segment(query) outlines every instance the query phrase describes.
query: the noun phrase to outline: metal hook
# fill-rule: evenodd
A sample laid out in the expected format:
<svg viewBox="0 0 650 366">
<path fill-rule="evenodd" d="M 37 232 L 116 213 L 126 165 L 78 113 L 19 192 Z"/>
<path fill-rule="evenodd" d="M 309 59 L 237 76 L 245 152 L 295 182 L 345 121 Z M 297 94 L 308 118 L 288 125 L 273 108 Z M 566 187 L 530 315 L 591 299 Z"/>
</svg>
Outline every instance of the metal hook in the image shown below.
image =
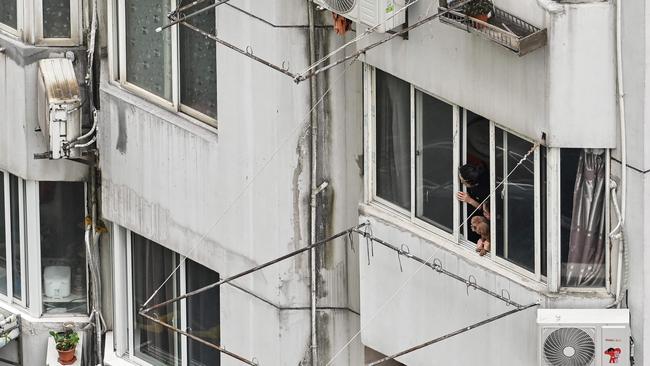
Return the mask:
<svg viewBox="0 0 650 366">
<path fill-rule="evenodd" d="M 253 55 L 253 50 L 251 46 L 249 45 L 247 46 L 246 47 L 246 53 L 250 55 Z"/>
<path fill-rule="evenodd" d="M 477 282 L 476 278 L 472 275 L 469 275 L 467 282 L 466 280 L 467 289 L 466 287 L 467 296 L 469 296 L 469 289 L 470 287 L 474 288 L 475 291 L 477 287 Z"/>
<path fill-rule="evenodd" d="M 350 248 L 351 249 L 353 253 L 357 253 L 356 252 L 354 247 L 353 232 L 351 229 L 349 232 L 348 230 L 347 239 L 349 240 Z"/>
<path fill-rule="evenodd" d="M 369 222 L 368 222 L 366 227 L 364 228 L 363 235 L 365 237 L 366 241 L 368 264 L 369 265 L 371 264 L 370 257 L 374 257 L 374 242 L 372 238 L 372 229 Z"/>
<path fill-rule="evenodd" d="M 397 256 L 400 268 L 400 270 L 403 274 L 403 269 L 401 259 L 401 252 L 399 251 L 397 251 Z"/>
<path fill-rule="evenodd" d="M 289 69 L 289 64 L 290 66 L 289 62 L 285 61 L 283 61 L 282 64 L 281 68 L 286 71 L 290 70 Z"/>
<path fill-rule="evenodd" d="M 436 258 L 434 258 L 433 262 L 432 260 L 433 269 L 439 273 L 441 273 L 443 269 L 442 263 L 440 259 Z"/>
<path fill-rule="evenodd" d="M 259 365 L 259 362 L 257 358 L 255 357 L 254 356 L 251 360 L 251 363 L 257 366 Z"/>
<path fill-rule="evenodd" d="M 400 249 L 402 255 L 404 255 L 409 258 L 413 257 L 411 253 L 410 254 L 410 249 L 406 244 L 402 244 L 401 248 Z"/>
<path fill-rule="evenodd" d="M 506 306 L 509 306 L 511 300 L 509 291 L 505 289 L 502 289 L 501 291 L 501 295 L 503 298 L 509 300 L 506 302 Z"/>
</svg>

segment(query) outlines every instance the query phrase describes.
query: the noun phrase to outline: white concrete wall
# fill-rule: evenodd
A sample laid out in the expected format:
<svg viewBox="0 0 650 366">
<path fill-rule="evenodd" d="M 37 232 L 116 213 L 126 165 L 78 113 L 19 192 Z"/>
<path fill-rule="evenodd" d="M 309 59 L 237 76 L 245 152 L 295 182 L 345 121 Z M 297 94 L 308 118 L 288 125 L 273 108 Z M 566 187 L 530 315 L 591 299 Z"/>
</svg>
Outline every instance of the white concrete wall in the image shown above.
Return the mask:
<svg viewBox="0 0 650 366">
<path fill-rule="evenodd" d="M 375 243 L 369 266 L 367 252 L 364 243 L 360 251 L 361 287 L 361 334 L 364 345 L 387 355 L 391 355 L 512 309 L 499 300 L 467 287 L 464 283 L 438 273 L 402 256 L 402 272 L 395 252 Z M 445 269 L 464 278 L 475 277 L 477 284 L 498 293 L 503 289 L 509 293 L 512 300 L 524 305 L 539 301 L 543 308 L 602 308 L 612 300 L 606 296 L 552 295 L 540 289 L 543 285 L 521 279 L 512 279 L 495 270 L 495 264 L 468 249 L 456 247 L 456 251 L 445 249 L 455 245 L 441 239 L 437 240 L 407 231 L 401 227 L 379 218 L 368 210 L 369 214 L 360 216 L 360 222 L 369 221 L 374 235 L 397 246 L 407 245 L 413 255 L 426 259 L 439 259 Z M 536 310 L 532 308 L 396 359 L 409 366 L 429 366 L 435 359 L 435 364 L 448 365 L 538 365 L 538 341 L 537 337 Z"/>
<path fill-rule="evenodd" d="M 365 61 L 447 101 L 457 104 L 531 138 L 539 140 L 543 132 L 547 134 L 547 145 L 553 147 L 615 147 L 615 75 L 613 45 L 613 11 L 611 3 L 564 5 L 555 4 L 561 11 L 557 13 L 548 12 L 532 0 L 523 1 L 503 0 L 495 3 L 500 7 L 541 28 L 548 29 L 548 45 L 522 57 L 492 42 L 435 20 L 411 31 L 408 40 L 397 39 L 367 52 Z M 437 3 L 420 2 L 409 8 L 409 24 L 413 23 L 435 12 Z M 377 35 L 365 40 L 362 44 L 369 44 L 385 36 Z M 590 130 L 598 130 L 598 134 L 586 134 Z"/>
<path fill-rule="evenodd" d="M 297 85 L 290 78 L 224 47 L 217 47 L 218 127 L 216 131 L 149 103 L 106 81 L 102 86 L 99 141 L 102 182 L 102 213 L 105 219 L 145 236 L 220 273 L 224 278 L 304 246 L 309 243 L 309 122 L 310 98 L 308 81 Z M 229 287 L 222 288 L 222 340 L 227 349 L 258 359 L 261 364 L 294 365 L 310 360 L 309 265 L 307 253 L 238 280 L 237 284 L 272 302 L 276 307 Z M 355 225 L 362 188 L 362 152 L 361 74 L 359 65 L 354 65 L 344 79 L 339 77 L 344 68 L 334 69 L 319 87 L 323 92 L 331 87 L 332 91 L 320 107 L 323 133 L 319 144 L 322 179 L 331 182 L 325 194 L 327 202 L 327 234 Z M 358 285 L 348 279 L 348 266 L 353 274 L 358 262 L 341 243 L 335 248 L 324 251 L 319 264 L 321 268 L 318 306 L 329 308 L 319 311 L 319 357 L 326 362 L 358 327 L 358 316 L 344 308 L 358 309 Z M 255 54 L 279 65 L 286 61 L 293 72 L 307 68 L 308 34 L 306 28 L 276 29 L 222 5 L 218 10 L 217 23 L 220 37 L 242 48 L 250 46 Z M 279 2 L 240 1 L 235 5 L 277 24 L 307 25 L 307 10 L 302 0 Z M 362 355 L 359 341 L 333 364 L 340 365 L 360 364 Z M 338 42 L 329 31 L 317 33 L 322 48 L 327 49 L 330 42 Z M 236 364 L 223 355 L 222 365 Z"/>
</svg>

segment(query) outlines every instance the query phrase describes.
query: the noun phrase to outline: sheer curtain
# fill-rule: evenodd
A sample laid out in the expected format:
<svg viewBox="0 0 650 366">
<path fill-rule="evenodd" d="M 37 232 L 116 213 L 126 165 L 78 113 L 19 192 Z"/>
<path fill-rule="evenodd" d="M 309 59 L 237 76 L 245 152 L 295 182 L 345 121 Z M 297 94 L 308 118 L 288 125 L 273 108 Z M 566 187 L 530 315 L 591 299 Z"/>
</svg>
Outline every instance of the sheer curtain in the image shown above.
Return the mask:
<svg viewBox="0 0 650 366">
<path fill-rule="evenodd" d="M 604 285 L 605 275 L 605 198 L 606 194 L 605 155 L 603 150 L 586 149 L 581 152 L 576 175 L 576 179 L 573 197 L 573 211 L 569 243 L 568 262 L 566 266 L 566 286 L 575 287 L 580 286 L 595 287 Z"/>
<path fill-rule="evenodd" d="M 410 209 L 410 84 L 381 71 L 377 70 L 376 77 L 376 86 L 377 90 L 376 99 L 376 138 L 377 150 L 376 163 L 377 195 L 406 209 Z"/>
</svg>

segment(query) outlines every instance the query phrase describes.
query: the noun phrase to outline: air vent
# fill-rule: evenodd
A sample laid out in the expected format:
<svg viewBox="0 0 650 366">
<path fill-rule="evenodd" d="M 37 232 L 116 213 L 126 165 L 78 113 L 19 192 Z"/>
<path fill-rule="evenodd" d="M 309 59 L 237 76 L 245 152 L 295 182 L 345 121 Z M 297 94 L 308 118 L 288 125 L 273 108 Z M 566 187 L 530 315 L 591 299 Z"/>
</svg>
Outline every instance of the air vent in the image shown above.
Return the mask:
<svg viewBox="0 0 650 366">
<path fill-rule="evenodd" d="M 325 0 L 326 3 L 328 7 L 329 8 L 333 11 L 339 14 L 344 14 L 349 12 L 354 8 L 356 4 L 356 0 Z"/>
<path fill-rule="evenodd" d="M 543 351 L 544 357 L 548 365 L 555 366 L 587 366 L 591 365 L 595 355 L 595 345 L 593 337 L 588 334 L 585 330 L 578 328 L 559 328 L 550 333 L 544 342 L 543 347 Z"/>
</svg>

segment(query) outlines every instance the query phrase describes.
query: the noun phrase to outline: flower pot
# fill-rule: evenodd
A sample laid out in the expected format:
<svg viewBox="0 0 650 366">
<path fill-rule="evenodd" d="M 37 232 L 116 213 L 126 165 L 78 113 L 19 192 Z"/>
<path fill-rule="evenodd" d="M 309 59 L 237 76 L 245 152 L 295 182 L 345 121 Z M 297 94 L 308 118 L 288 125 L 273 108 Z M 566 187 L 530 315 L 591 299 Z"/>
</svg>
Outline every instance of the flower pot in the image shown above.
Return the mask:
<svg viewBox="0 0 650 366">
<path fill-rule="evenodd" d="M 476 15 L 470 16 L 476 19 L 487 23 L 489 19 L 489 14 L 480 14 Z"/>
<path fill-rule="evenodd" d="M 58 362 L 62 365 L 68 365 L 72 364 L 76 361 L 75 352 L 75 348 L 72 349 L 63 351 L 61 350 L 57 350 L 59 356 L 58 357 Z"/>
</svg>

